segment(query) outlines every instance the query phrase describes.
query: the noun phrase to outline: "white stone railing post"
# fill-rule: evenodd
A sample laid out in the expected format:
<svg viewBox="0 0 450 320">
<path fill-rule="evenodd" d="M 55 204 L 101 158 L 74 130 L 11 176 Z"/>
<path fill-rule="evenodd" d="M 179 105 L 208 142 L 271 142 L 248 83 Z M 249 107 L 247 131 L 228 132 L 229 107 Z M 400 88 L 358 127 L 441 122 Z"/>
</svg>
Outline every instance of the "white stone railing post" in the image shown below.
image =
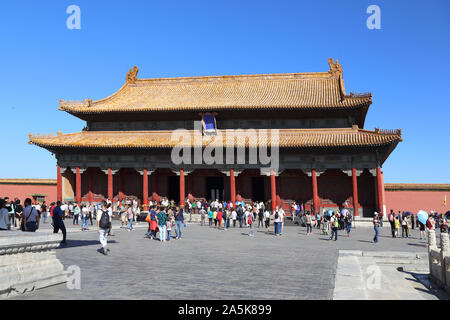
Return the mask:
<svg viewBox="0 0 450 320">
<path fill-rule="evenodd" d="M 433 230 L 427 229 L 427 233 L 428 239 L 427 244 L 428 250 L 429 270 L 431 277 L 433 277 L 432 270 L 433 272 L 433 257 L 431 253 L 432 250 L 437 250 L 436 239 L 436 235 L 435 230 Z"/>
<path fill-rule="evenodd" d="M 448 261 L 447 256 L 450 256 L 450 251 L 449 236 L 447 232 L 441 232 L 440 237 L 440 241 L 441 249 L 440 254 L 441 262 L 442 278 L 441 278 L 445 289 L 449 290 L 447 289 L 450 287 L 450 283 L 448 283 L 447 275 L 447 271 L 448 267 L 447 265 Z"/>
</svg>

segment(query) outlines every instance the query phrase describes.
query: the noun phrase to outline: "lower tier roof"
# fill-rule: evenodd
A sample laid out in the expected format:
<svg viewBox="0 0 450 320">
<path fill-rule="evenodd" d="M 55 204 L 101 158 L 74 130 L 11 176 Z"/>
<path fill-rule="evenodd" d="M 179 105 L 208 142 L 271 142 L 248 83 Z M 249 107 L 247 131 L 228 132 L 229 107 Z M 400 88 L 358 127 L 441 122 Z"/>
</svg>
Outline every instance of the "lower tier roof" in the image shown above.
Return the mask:
<svg viewBox="0 0 450 320">
<path fill-rule="evenodd" d="M 137 148 L 141 149 L 170 148 L 177 146 L 182 147 L 216 146 L 221 144 L 225 147 L 257 147 L 261 144 L 267 146 L 276 145 L 282 148 L 360 147 L 372 147 L 396 144 L 402 140 L 400 130 L 393 130 L 385 131 L 377 129 L 370 131 L 355 127 L 351 128 L 323 129 L 291 129 L 267 130 L 267 136 L 261 136 L 264 130 L 255 130 L 260 136 L 256 139 L 249 138 L 249 131 L 245 130 L 241 131 L 231 130 L 233 137 L 230 141 L 230 131 L 218 130 L 216 136 L 207 136 L 202 138 L 198 131 L 189 130 L 179 131 L 84 131 L 70 134 L 44 135 L 29 135 L 29 143 L 48 149 L 70 149 L 74 148 L 117 149 Z M 274 140 L 270 139 L 272 133 Z"/>
</svg>

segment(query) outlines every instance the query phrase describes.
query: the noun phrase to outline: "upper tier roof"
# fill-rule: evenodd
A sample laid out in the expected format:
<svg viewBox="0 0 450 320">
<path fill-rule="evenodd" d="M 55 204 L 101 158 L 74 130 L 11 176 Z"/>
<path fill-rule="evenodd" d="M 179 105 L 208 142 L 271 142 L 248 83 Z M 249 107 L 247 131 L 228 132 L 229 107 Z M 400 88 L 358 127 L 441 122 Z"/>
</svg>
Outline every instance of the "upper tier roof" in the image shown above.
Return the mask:
<svg viewBox="0 0 450 320">
<path fill-rule="evenodd" d="M 125 84 L 114 94 L 104 99 L 95 101 L 91 99 L 82 101 L 60 101 L 60 109 L 76 115 L 98 114 L 112 112 L 132 112 L 209 111 L 237 109 L 253 110 L 266 109 L 340 109 L 357 108 L 363 106 L 368 107 L 372 102 L 371 94 L 356 95 L 352 94 L 346 96 L 342 74 L 342 68 L 339 63 L 329 59 L 330 70 L 326 72 L 248 75 L 166 78 L 152 79 L 137 79 L 138 68 L 134 67 L 127 75 Z"/>
</svg>

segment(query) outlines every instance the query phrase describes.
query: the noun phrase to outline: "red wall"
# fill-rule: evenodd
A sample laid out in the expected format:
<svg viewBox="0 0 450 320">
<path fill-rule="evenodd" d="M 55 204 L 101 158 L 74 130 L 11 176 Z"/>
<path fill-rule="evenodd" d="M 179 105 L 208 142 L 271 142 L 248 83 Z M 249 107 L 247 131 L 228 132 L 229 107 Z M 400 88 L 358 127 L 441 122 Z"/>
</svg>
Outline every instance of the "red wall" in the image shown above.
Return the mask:
<svg viewBox="0 0 450 320">
<path fill-rule="evenodd" d="M 450 191 L 391 191 L 385 190 L 386 201 L 385 199 L 387 213 L 389 213 L 391 209 L 395 211 L 408 211 L 416 213 L 420 210 L 442 212 L 450 211 Z M 444 210 L 443 204 L 445 195 L 447 195 L 447 206 Z"/>
<path fill-rule="evenodd" d="M 26 198 L 31 198 L 32 200 L 31 194 L 46 194 L 47 196 L 45 198 L 47 203 L 56 202 L 56 185 L 48 185 L 14 184 L 0 184 L 0 197 L 8 197 L 12 200 L 17 197 L 21 201 L 22 205 Z"/>
</svg>

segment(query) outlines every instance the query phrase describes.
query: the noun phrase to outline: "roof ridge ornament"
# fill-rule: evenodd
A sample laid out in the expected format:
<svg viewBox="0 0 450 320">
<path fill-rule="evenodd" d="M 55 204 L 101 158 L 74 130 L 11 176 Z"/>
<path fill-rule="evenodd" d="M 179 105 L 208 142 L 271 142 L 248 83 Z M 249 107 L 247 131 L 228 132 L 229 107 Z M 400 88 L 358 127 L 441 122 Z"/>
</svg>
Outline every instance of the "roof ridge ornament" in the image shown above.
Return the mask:
<svg viewBox="0 0 450 320">
<path fill-rule="evenodd" d="M 343 69 L 341 65 L 339 63 L 337 58 L 334 62 L 332 58 L 329 58 L 328 61 L 329 67 L 330 65 L 330 69 L 328 72 L 333 76 L 337 77 L 339 82 L 339 88 L 341 97 L 341 103 L 345 98 L 345 87 L 343 79 Z"/>
<path fill-rule="evenodd" d="M 328 61 L 329 67 L 330 65 L 330 69 L 328 72 L 333 75 L 342 75 L 343 71 L 342 67 L 339 63 L 337 58 L 334 62 L 332 58 L 329 58 Z"/>
<path fill-rule="evenodd" d="M 131 67 L 129 71 L 127 74 L 126 78 L 126 82 L 130 84 L 134 84 L 138 79 L 137 76 L 139 69 L 137 66 L 134 66 L 131 70 Z"/>
</svg>

